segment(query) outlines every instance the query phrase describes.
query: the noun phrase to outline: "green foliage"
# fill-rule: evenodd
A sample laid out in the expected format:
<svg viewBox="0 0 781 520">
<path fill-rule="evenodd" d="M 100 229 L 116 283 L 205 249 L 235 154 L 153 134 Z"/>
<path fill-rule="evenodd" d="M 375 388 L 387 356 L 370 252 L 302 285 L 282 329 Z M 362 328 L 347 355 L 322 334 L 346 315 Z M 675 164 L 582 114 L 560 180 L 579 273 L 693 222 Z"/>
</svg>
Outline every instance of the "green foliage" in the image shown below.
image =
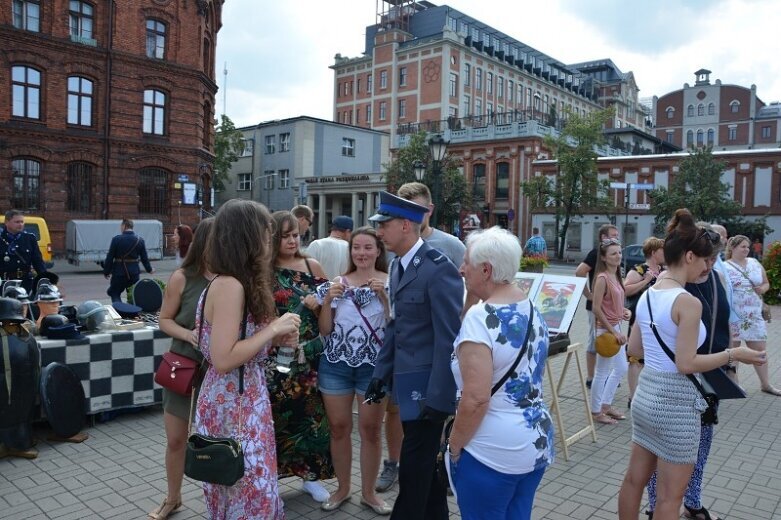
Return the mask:
<svg viewBox="0 0 781 520">
<path fill-rule="evenodd" d="M 765 303 L 772 304 L 781 304 L 781 242 L 776 241 L 769 246 L 763 257 L 763 264 L 770 284 L 770 288 L 763 296 Z"/>
<path fill-rule="evenodd" d="M 421 131 L 416 134 L 412 135 L 407 145 L 397 151 L 394 158 L 390 163 L 383 165 L 386 171 L 384 175 L 389 193 L 396 193 L 400 186 L 408 182 L 417 182 L 413 166 L 416 161 L 422 161 L 426 166 L 426 173 L 422 182 L 434 193 L 434 177 L 428 144 L 428 136 L 425 131 Z M 460 209 L 471 207 L 471 192 L 467 190 L 466 182 L 458 167 L 458 163 L 451 155 L 446 155 L 441 165 L 440 198 L 439 205 L 435 209 L 440 224 L 449 224 L 459 218 Z"/>
<path fill-rule="evenodd" d="M 134 284 L 126 289 L 126 293 L 127 301 L 130 305 L 134 303 L 133 294 L 133 290 L 135 286 Z M 153 281 L 160 287 L 163 292 L 165 292 L 166 284 L 164 281 L 157 278 L 152 278 Z"/>
<path fill-rule="evenodd" d="M 529 271 L 536 270 L 536 272 L 542 272 L 542 269 L 548 266 L 549 264 L 546 254 L 539 254 L 527 255 L 521 256 L 520 267 L 520 271 Z"/>
<path fill-rule="evenodd" d="M 775 230 L 767 225 L 767 215 L 755 220 L 748 220 L 740 216 L 727 218 L 719 222 L 727 229 L 728 236 L 743 235 L 747 237 L 753 241 L 755 238 L 763 239 L 765 235 L 772 233 Z"/>
<path fill-rule="evenodd" d="M 690 151 L 689 155 L 679 163 L 679 172 L 674 176 L 669 189 L 663 187 L 650 191 L 652 205 L 651 210 L 655 215 L 656 224 L 665 225 L 678 208 L 688 208 L 697 219 L 709 222 L 719 222 L 737 215 L 741 212 L 741 204 L 730 196 L 728 184 L 721 181 L 721 176 L 727 164 L 714 158 L 709 147 Z"/>
<path fill-rule="evenodd" d="M 242 140 L 243 134 L 235 126 L 231 119 L 223 113 L 220 124 L 216 128 L 214 150 L 215 155 L 213 167 L 213 175 L 212 184 L 215 190 L 220 190 L 224 189 L 226 183 L 230 183 L 229 173 L 231 166 L 239 157 L 243 150 L 244 145 Z"/>
<path fill-rule="evenodd" d="M 521 184 L 523 195 L 531 199 L 532 207 L 553 207 L 558 221 L 563 221 L 557 230 L 558 241 L 557 258 L 563 258 L 566 234 L 573 214 L 582 216 L 584 211 L 614 211 L 612 200 L 608 198 L 609 181 L 598 181 L 596 163 L 597 155 L 594 151 L 594 147 L 604 144 L 603 126 L 613 115 L 613 109 L 607 109 L 582 116 L 565 109 L 566 123 L 557 137 L 547 136 L 544 144 L 553 154 L 558 163 L 559 172 L 555 182 L 537 177 Z"/>
</svg>

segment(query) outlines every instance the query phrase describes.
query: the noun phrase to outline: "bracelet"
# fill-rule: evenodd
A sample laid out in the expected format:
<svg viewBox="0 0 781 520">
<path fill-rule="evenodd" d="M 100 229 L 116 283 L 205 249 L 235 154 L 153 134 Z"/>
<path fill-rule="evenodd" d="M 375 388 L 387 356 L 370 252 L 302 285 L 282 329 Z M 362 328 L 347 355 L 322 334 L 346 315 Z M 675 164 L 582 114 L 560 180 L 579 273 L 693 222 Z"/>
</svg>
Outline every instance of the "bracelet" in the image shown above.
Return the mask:
<svg viewBox="0 0 781 520">
<path fill-rule="evenodd" d="M 731 348 L 727 348 L 726 351 L 728 354 L 728 359 L 727 366 L 731 367 L 735 366 L 733 364 L 733 349 Z"/>
</svg>

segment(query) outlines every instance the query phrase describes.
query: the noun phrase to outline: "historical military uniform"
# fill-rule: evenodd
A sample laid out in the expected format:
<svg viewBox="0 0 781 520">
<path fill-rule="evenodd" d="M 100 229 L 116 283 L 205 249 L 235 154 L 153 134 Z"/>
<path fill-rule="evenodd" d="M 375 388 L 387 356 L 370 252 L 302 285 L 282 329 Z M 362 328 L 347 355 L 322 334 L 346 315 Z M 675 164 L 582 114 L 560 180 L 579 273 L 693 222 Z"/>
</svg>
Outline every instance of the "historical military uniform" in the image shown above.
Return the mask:
<svg viewBox="0 0 781 520">
<path fill-rule="evenodd" d="M 140 277 L 140 271 L 139 260 L 149 274 L 153 271 L 149 262 L 144 240 L 130 228 L 112 239 L 104 264 L 104 275 L 111 275 L 110 285 L 107 292 L 112 301 L 121 301 L 121 293 L 136 283 Z"/>
<path fill-rule="evenodd" d="M 17 279 L 22 281 L 22 285 L 28 294 L 32 293 L 35 275 L 33 269 L 37 275 L 47 271 L 39 248 L 36 236 L 29 232 L 23 231 L 13 234 L 4 227 L 0 235 L 0 275 L 3 280 Z"/>
<path fill-rule="evenodd" d="M 456 267 L 447 257 L 418 238 L 413 247 L 393 261 L 388 278 L 388 288 L 391 304 L 391 319 L 386 328 L 384 344 L 378 356 L 373 376 L 390 386 L 395 400 L 399 405 L 404 434 L 399 471 L 400 492 L 394 507 L 392 518 L 446 520 L 448 516 L 445 487 L 436 479 L 435 465 L 444 419 L 455 412 L 456 388 L 450 365 L 453 343 L 460 327 L 460 314 L 463 303 L 464 285 Z M 426 208 L 382 191 L 378 213 L 369 220 L 381 222 L 398 217 L 421 223 Z"/>
</svg>

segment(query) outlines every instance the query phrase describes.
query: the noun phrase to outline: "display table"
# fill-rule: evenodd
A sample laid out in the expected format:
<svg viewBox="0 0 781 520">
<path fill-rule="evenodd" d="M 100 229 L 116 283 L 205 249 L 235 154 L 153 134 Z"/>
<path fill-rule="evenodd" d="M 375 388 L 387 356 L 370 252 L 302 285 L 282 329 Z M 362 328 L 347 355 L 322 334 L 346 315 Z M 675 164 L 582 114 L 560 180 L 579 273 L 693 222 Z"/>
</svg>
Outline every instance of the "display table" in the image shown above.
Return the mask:
<svg viewBox="0 0 781 520">
<path fill-rule="evenodd" d="M 138 406 L 144 406 L 162 402 L 162 388 L 154 382 L 154 371 L 159 364 L 163 353 L 168 351 L 171 339 L 157 328 L 147 327 L 142 329 L 91 334 L 84 339 L 68 340 L 49 340 L 37 337 L 40 346 L 42 367 L 56 361 L 67 366 L 81 379 L 85 394 L 85 413 L 94 414 L 105 411 Z"/>
<path fill-rule="evenodd" d="M 550 356 L 546 361 L 546 366 L 552 393 L 551 402 L 549 409 L 556 417 L 557 430 L 563 449 L 565 462 L 569 459 L 568 447 L 575 442 L 591 433 L 593 443 L 597 440 L 596 431 L 590 409 L 589 395 L 585 384 L 579 354 L 582 349 L 583 343 L 575 343 L 568 345 L 567 350 L 557 355 L 566 355 L 560 375 L 555 377 L 550 361 Z M 580 395 L 575 395 L 575 399 L 582 399 L 585 410 L 586 426 L 568 437 L 565 432 L 560 406 L 561 390 L 572 358 L 576 360 L 576 367 L 580 385 Z"/>
</svg>

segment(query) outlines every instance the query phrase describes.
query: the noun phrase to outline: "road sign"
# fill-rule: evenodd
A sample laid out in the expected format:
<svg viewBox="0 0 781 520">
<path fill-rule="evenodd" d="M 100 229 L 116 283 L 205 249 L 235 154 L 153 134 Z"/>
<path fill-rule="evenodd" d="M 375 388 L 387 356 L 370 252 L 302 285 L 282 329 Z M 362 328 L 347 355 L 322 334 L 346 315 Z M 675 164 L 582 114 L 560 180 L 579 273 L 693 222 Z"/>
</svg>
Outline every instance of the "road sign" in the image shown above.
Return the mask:
<svg viewBox="0 0 781 520">
<path fill-rule="evenodd" d="M 656 186 L 652 183 L 635 183 L 637 184 L 632 184 L 631 187 L 637 190 L 653 190 Z"/>
<path fill-rule="evenodd" d="M 507 213 L 508 221 L 512 222 L 513 221 L 515 217 L 515 213 L 513 209 L 511 209 L 513 208 L 509 209 Z"/>
<path fill-rule="evenodd" d="M 180 182 L 187 182 L 190 180 L 189 175 L 185 174 L 180 174 L 177 179 Z"/>
<path fill-rule="evenodd" d="M 646 203 L 630 203 L 629 205 L 629 209 L 638 210 L 650 210 L 650 204 Z"/>
<path fill-rule="evenodd" d="M 613 189 L 626 189 L 627 187 L 627 183 L 623 182 L 611 182 L 610 184 L 610 188 Z"/>
</svg>

